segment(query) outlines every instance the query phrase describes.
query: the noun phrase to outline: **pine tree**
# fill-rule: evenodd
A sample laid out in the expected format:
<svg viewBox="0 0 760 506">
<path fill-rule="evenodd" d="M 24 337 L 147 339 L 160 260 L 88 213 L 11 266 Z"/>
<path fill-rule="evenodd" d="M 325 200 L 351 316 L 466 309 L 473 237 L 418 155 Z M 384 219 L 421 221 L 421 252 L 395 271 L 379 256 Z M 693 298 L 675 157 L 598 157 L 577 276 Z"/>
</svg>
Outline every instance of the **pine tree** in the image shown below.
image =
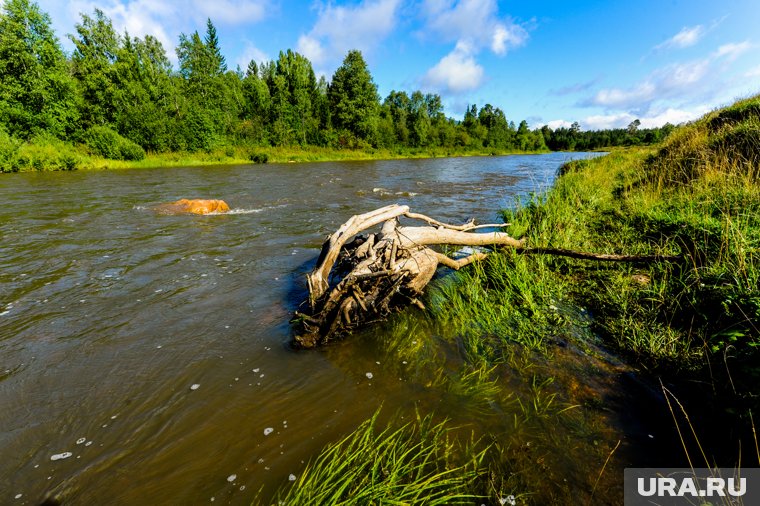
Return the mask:
<svg viewBox="0 0 760 506">
<path fill-rule="evenodd" d="M 333 126 L 338 129 L 347 131 L 364 141 L 373 142 L 375 138 L 379 113 L 379 98 L 375 84 L 360 51 L 356 50 L 350 50 L 344 60 L 342 64 L 335 72 L 328 90 L 328 98 Z"/>
</svg>

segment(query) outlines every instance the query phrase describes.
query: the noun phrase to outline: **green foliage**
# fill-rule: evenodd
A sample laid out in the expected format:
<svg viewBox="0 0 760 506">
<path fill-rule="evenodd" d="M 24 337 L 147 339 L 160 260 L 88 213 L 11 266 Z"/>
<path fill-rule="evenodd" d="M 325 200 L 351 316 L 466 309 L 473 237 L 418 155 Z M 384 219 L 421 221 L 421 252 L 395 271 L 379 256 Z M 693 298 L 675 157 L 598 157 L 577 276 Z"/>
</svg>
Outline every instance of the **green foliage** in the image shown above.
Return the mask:
<svg viewBox="0 0 760 506">
<path fill-rule="evenodd" d="M 377 131 L 379 97 L 377 93 L 377 87 L 374 82 L 360 51 L 353 50 L 348 52 L 342 64 L 333 75 L 328 91 L 327 96 L 331 111 L 333 126 L 339 130 L 344 130 L 359 139 L 369 142 L 374 141 Z"/>
<path fill-rule="evenodd" d="M 725 109 L 714 112 L 674 133 L 660 149 L 647 160 L 648 177 L 660 185 L 668 186 L 690 184 L 695 180 L 717 174 L 728 174 L 755 179 L 759 177 L 758 162 L 760 162 L 760 98 L 756 96 L 738 102 Z"/>
<path fill-rule="evenodd" d="M 106 158 L 117 160 L 142 160 L 145 156 L 145 152 L 139 145 L 119 135 L 118 133 L 107 127 L 98 126 L 94 126 L 85 131 L 82 137 L 83 142 L 91 149 L 93 153 Z"/>
<path fill-rule="evenodd" d="M 41 171 L 74 170 L 79 168 L 82 162 L 82 155 L 73 147 L 47 133 L 40 133 L 31 138 L 28 142 L 21 144 L 11 158 L 4 162 L 3 171 L 15 172 L 20 171 Z"/>
<path fill-rule="evenodd" d="M 673 263 L 593 265 L 578 260 L 498 256 L 456 277 L 461 280 L 444 290 L 445 298 L 451 305 L 440 304 L 439 316 L 478 336 L 500 336 L 533 347 L 544 346 L 560 333 L 567 319 L 553 320 L 546 307 L 574 305 L 592 308 L 595 329 L 614 346 L 650 366 L 674 371 L 699 369 L 714 362 L 713 371 L 725 369 L 726 352 L 736 359 L 731 370 L 734 391 L 745 396 L 756 376 L 760 325 L 760 202 L 757 165 L 760 134 L 754 115 L 759 98 L 754 97 L 675 131 L 658 150 L 619 151 L 602 158 L 568 164 L 550 192 L 504 214 L 513 236 L 525 236 L 529 245 L 607 253 L 683 255 L 683 262 Z M 474 354 L 489 356 L 489 340 L 481 340 Z"/>
<path fill-rule="evenodd" d="M 117 84 L 114 96 L 115 105 L 114 128 L 122 135 L 134 141 L 146 150 L 157 152 L 166 152 L 176 147 L 175 135 L 179 131 L 177 110 L 171 107 L 179 101 L 179 90 L 170 76 L 171 66 L 162 45 L 156 38 L 149 36 L 142 39 L 125 36 L 114 63 L 113 76 Z"/>
<path fill-rule="evenodd" d="M 576 122 L 570 128 L 562 127 L 553 130 L 549 126 L 544 126 L 539 130 L 546 145 L 550 150 L 581 151 L 587 151 L 620 146 L 633 146 L 657 144 L 668 137 L 675 127 L 669 123 L 659 128 L 639 128 L 640 120 L 635 120 L 626 128 L 619 128 L 603 130 L 587 131 L 581 130 L 580 124 Z"/>
<path fill-rule="evenodd" d="M 81 95 L 80 114 L 83 130 L 92 125 L 112 124 L 116 114 L 115 94 L 117 90 L 117 84 L 114 73 L 114 65 L 119 49 L 120 41 L 109 18 L 99 9 L 95 9 L 93 18 L 83 13 L 81 23 L 76 25 L 77 36 L 68 35 L 75 47 L 71 60 L 72 74 L 78 82 L 78 88 Z"/>
<path fill-rule="evenodd" d="M 150 35 L 142 38 L 116 33 L 111 20 L 99 9 L 83 15 L 69 38 L 74 48 L 69 58 L 62 52 L 48 16 L 29 0 L 9 0 L 3 4 L 0 20 L 0 122 L 14 142 L 4 140 L 5 152 L 15 152 L 16 140 L 27 143 L 36 134 L 46 132 L 71 143 L 87 138 L 99 146 L 94 152 L 118 158 L 141 159 L 143 150 L 154 156 L 171 152 L 191 152 L 201 160 L 222 148 L 246 158 L 252 147 L 307 147 L 357 151 L 338 158 L 380 156 L 378 149 L 388 150 L 388 156 L 421 156 L 425 154 L 496 154 L 523 150 L 536 151 L 546 150 L 545 136 L 538 130 L 530 131 L 524 121 L 518 130 L 499 108 L 470 106 L 463 122 L 445 117 L 440 95 L 392 91 L 381 105 L 371 73 L 359 51 L 349 51 L 329 83 L 324 76 L 317 79 L 309 59 L 291 50 L 280 52 L 276 61 L 250 62 L 245 71 L 229 69 L 221 51 L 218 32 L 211 20 L 207 20 L 205 33 L 180 34 L 177 50 L 178 69 L 174 71 L 160 42 Z M 95 127 L 108 129 L 140 146 L 108 147 L 94 139 L 110 135 L 90 132 Z"/>
<path fill-rule="evenodd" d="M 257 164 L 265 164 L 268 162 L 269 158 L 268 154 L 264 153 L 256 152 L 255 153 L 251 153 L 249 156 L 249 160 Z"/>
<path fill-rule="evenodd" d="M 287 505 L 320 504 L 340 505 L 357 504 L 426 504 L 431 505 L 472 504 L 479 496 L 472 493 L 476 479 L 486 472 L 483 465 L 484 451 L 461 451 L 453 439 L 449 437 L 445 422 L 434 424 L 431 415 L 397 428 L 389 426 L 381 430 L 377 427 L 378 412 L 341 441 L 328 446 L 311 462 L 292 485 L 284 486 L 274 502 Z"/>
<path fill-rule="evenodd" d="M 69 74 L 65 57 L 52 30 L 49 16 L 41 12 L 37 5 L 26 0 L 7 0 L 3 5 L 0 20 L 0 124 L 6 125 L 9 134 L 22 139 L 28 139 L 36 133 L 46 131 L 61 139 L 71 133 L 75 127 L 77 119 L 76 97 L 74 83 Z"/>
<path fill-rule="evenodd" d="M 0 123 L 0 172 L 16 172 L 20 170 L 16 162 L 19 149 L 23 143 L 9 134 Z"/>
</svg>

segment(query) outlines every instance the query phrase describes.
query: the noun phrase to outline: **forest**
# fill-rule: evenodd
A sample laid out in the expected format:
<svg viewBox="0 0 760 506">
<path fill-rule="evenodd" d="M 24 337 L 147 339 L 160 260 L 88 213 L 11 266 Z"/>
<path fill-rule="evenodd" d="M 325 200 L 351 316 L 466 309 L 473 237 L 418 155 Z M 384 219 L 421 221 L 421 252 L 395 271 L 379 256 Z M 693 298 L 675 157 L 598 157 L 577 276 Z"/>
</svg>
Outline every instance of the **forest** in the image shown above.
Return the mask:
<svg viewBox="0 0 760 506">
<path fill-rule="evenodd" d="M 401 153 L 409 149 L 449 148 L 476 153 L 529 152 L 552 150 L 590 150 L 613 146 L 648 144 L 662 140 L 672 128 L 640 129 L 638 119 L 626 129 L 584 132 L 576 121 L 570 128 L 530 128 L 525 119 L 516 124 L 500 107 L 469 105 L 461 121 L 445 116 L 441 95 L 393 90 L 382 100 L 362 53 L 351 49 L 331 78 L 317 77 L 309 59 L 291 50 L 281 51 L 275 61 L 250 62 L 245 70 L 229 68 L 220 49 L 217 29 L 209 18 L 204 33 L 181 34 L 176 51 L 178 68 L 174 69 L 162 44 L 150 34 L 142 38 L 117 33 L 109 17 L 96 8 L 91 15 L 82 14 L 73 34 L 68 35 L 74 49 L 67 55 L 53 30 L 50 17 L 30 0 L 7 0 L 0 18 L 0 170 L 8 172 L 23 170 L 76 169 L 80 153 L 116 160 L 142 160 L 147 154 L 243 149 L 251 161 L 266 162 L 266 155 L 257 152 L 256 147 L 322 147 L 355 150 L 387 149 Z M 46 149 L 56 155 L 43 156 Z"/>
</svg>

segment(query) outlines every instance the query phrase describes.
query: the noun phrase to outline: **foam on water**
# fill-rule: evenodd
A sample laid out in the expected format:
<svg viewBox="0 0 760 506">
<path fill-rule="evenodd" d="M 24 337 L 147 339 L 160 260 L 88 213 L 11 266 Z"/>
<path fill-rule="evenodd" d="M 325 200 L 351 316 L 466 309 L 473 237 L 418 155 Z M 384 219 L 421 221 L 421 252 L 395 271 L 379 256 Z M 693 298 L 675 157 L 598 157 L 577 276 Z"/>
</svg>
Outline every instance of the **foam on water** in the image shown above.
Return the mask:
<svg viewBox="0 0 760 506">
<path fill-rule="evenodd" d="M 251 214 L 260 213 L 268 208 L 264 207 L 260 208 L 247 209 L 239 208 L 231 209 L 223 213 L 217 212 L 208 213 L 208 215 L 232 215 L 247 214 Z"/>
</svg>

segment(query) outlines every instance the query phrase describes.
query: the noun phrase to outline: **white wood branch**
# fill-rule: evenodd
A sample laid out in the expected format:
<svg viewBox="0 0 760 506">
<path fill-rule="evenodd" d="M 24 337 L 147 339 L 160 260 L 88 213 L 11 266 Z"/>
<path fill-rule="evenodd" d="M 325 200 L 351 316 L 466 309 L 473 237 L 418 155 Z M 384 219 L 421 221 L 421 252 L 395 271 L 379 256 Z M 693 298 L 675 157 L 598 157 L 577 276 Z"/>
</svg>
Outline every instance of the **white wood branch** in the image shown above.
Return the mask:
<svg viewBox="0 0 760 506">
<path fill-rule="evenodd" d="M 329 273 L 337 258 L 341 249 L 345 243 L 357 234 L 380 223 L 393 219 L 408 212 L 410 207 L 394 204 L 359 215 L 354 215 L 347 221 L 334 233 L 328 239 L 324 244 L 316 267 L 307 277 L 312 305 L 314 304 L 315 300 L 322 296 L 329 287 L 328 281 Z"/>
<path fill-rule="evenodd" d="M 400 240 L 401 247 L 409 247 L 447 244 L 452 245 L 486 246 L 489 245 L 503 245 L 515 247 L 522 247 L 524 244 L 524 240 L 517 240 L 505 233 L 501 232 L 479 233 L 473 233 L 447 229 L 428 227 L 400 227 L 396 230 Z"/>
</svg>

